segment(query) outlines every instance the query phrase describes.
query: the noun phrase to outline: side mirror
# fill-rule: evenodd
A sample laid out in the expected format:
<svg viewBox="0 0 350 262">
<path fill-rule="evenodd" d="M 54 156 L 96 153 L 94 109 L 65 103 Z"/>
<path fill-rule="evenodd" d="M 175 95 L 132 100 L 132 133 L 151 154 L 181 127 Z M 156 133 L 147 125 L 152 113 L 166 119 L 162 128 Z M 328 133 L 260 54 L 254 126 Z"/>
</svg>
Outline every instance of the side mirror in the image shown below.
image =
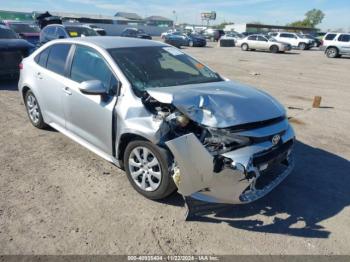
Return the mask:
<svg viewBox="0 0 350 262">
<path fill-rule="evenodd" d="M 105 95 L 106 93 L 106 89 L 103 84 L 100 80 L 88 80 L 90 81 L 85 81 L 80 84 L 80 90 L 83 94 L 94 95 Z"/>
</svg>

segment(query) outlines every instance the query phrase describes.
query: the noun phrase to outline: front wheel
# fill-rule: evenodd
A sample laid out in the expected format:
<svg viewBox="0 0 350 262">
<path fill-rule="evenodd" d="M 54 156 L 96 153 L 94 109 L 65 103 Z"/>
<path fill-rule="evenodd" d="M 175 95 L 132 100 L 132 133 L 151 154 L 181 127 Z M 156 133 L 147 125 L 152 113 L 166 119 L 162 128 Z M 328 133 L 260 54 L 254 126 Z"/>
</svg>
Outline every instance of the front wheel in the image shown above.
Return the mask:
<svg viewBox="0 0 350 262">
<path fill-rule="evenodd" d="M 194 45 L 193 41 L 191 41 L 193 40 L 189 41 L 189 47 L 193 47 Z"/>
<path fill-rule="evenodd" d="M 248 51 L 249 49 L 249 48 L 248 44 L 242 44 L 241 49 L 244 51 Z"/>
<path fill-rule="evenodd" d="M 130 142 L 126 148 L 124 155 L 124 164 L 128 179 L 136 191 L 147 198 L 155 200 L 162 199 L 166 197 L 175 191 L 176 187 L 169 173 L 170 157 L 167 151 L 147 141 L 138 140 Z"/>
<path fill-rule="evenodd" d="M 46 128 L 47 126 L 43 119 L 40 107 L 36 97 L 35 96 L 32 91 L 30 91 L 30 90 L 26 92 L 24 100 L 25 100 L 25 104 L 27 112 L 27 113 L 32 124 L 34 126 L 37 128 L 42 129 Z"/>
<path fill-rule="evenodd" d="M 306 50 L 307 46 L 305 43 L 300 43 L 299 45 L 299 49 L 304 50 Z"/>
</svg>

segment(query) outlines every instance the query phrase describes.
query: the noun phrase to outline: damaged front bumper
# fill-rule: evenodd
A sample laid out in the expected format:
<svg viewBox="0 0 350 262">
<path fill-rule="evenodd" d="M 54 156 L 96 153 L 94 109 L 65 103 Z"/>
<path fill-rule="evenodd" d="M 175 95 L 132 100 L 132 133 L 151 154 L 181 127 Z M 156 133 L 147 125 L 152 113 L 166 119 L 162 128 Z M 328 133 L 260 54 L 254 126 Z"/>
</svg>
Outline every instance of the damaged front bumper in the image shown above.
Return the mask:
<svg viewBox="0 0 350 262">
<path fill-rule="evenodd" d="M 280 138 L 278 143 L 270 139 L 263 142 L 257 143 L 229 152 L 220 155 L 219 157 L 211 155 L 193 133 L 188 134 L 166 142 L 166 144 L 175 157 L 176 164 L 173 177 L 178 187 L 178 192 L 185 196 L 190 196 L 198 200 L 215 203 L 240 204 L 250 203 L 264 196 L 270 192 L 290 174 L 294 165 L 292 152 L 295 138 L 293 128 L 287 123 L 287 129 L 280 131 L 278 137 Z M 219 170 L 217 167 L 219 162 Z"/>
</svg>

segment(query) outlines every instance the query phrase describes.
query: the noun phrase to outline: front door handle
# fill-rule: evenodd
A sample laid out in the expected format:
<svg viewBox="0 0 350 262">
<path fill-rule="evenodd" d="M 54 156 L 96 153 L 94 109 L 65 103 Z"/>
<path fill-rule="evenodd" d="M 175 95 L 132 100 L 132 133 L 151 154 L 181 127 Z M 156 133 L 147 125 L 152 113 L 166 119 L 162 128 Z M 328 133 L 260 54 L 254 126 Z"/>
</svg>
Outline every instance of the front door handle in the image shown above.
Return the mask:
<svg viewBox="0 0 350 262">
<path fill-rule="evenodd" d="M 37 72 L 37 75 L 38 79 L 43 79 L 41 72 Z"/>
<path fill-rule="evenodd" d="M 63 90 L 67 95 L 72 95 L 72 93 L 69 88 L 70 87 L 64 87 Z"/>
</svg>

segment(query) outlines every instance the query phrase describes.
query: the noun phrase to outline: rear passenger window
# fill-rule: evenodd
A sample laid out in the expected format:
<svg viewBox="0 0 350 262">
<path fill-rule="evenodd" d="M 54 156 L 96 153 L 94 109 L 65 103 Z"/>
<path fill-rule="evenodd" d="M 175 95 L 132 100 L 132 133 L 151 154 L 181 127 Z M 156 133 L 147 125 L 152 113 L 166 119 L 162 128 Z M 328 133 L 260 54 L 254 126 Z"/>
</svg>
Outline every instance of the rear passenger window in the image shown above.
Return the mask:
<svg viewBox="0 0 350 262">
<path fill-rule="evenodd" d="M 51 48 L 49 48 L 51 47 L 47 48 L 38 55 L 35 58 L 35 60 L 40 66 L 45 67 L 46 67 L 46 65 L 49 53 Z"/>
<path fill-rule="evenodd" d="M 350 42 L 350 35 L 343 34 L 339 36 L 338 41 L 343 42 Z"/>
<path fill-rule="evenodd" d="M 327 36 L 326 34 L 325 40 L 333 40 L 335 38 L 336 34 L 328 34 Z"/>
<path fill-rule="evenodd" d="M 81 46 L 77 46 L 75 52 L 71 68 L 71 73 L 70 75 L 71 79 L 79 83 L 90 80 L 100 80 L 104 85 L 107 92 L 111 85 L 111 79 L 114 77 L 110 69 L 104 59 L 94 50 L 88 47 Z"/>
<path fill-rule="evenodd" d="M 250 36 L 249 35 L 248 40 L 251 40 L 256 41 L 256 38 L 258 37 L 254 36 Z"/>
<path fill-rule="evenodd" d="M 56 44 L 51 47 L 51 49 L 47 62 L 47 69 L 61 75 L 64 75 L 65 69 L 66 60 L 70 49 L 70 45 L 68 44 Z"/>
</svg>

